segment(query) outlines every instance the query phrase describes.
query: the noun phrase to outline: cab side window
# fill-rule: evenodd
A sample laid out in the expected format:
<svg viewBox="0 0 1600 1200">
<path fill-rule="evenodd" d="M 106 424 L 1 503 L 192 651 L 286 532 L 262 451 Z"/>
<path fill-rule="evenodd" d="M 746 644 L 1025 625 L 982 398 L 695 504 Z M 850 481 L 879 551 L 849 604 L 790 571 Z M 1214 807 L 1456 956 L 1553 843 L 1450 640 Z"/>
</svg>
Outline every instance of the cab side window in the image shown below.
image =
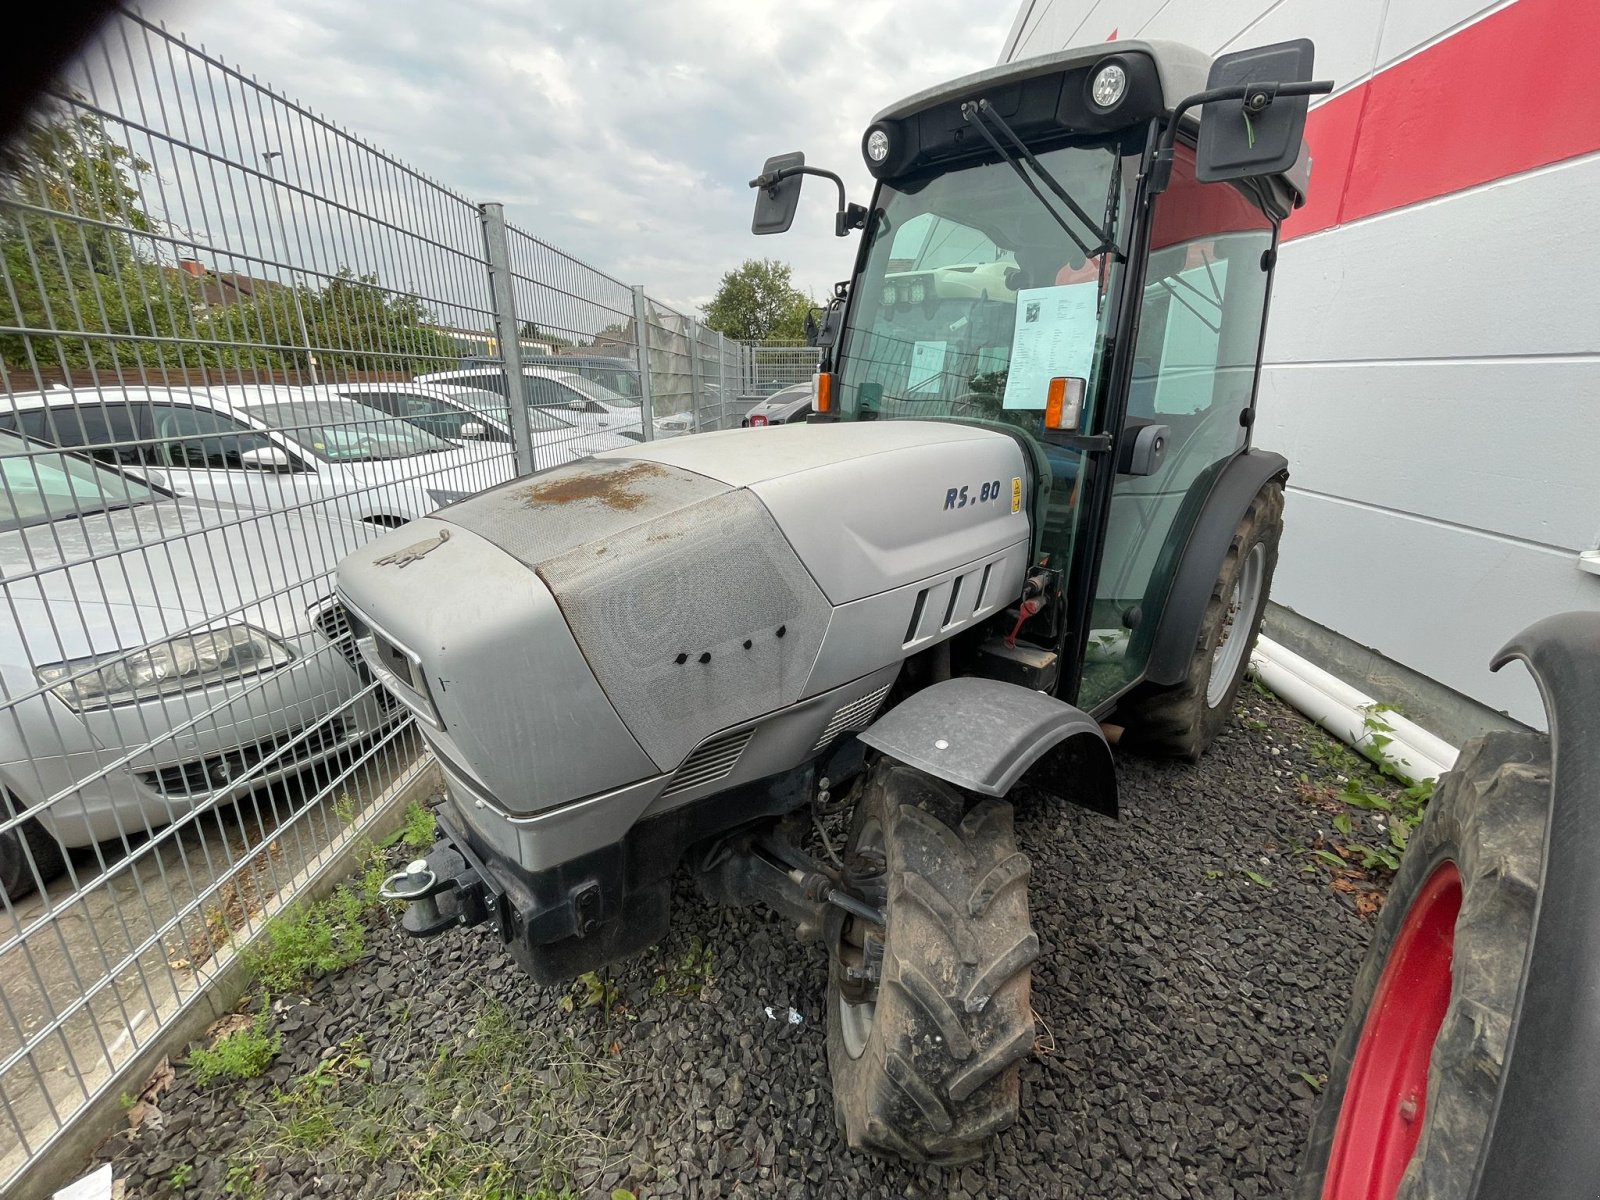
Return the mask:
<svg viewBox="0 0 1600 1200">
<path fill-rule="evenodd" d="M 200 469 L 246 469 L 241 456 L 247 452 L 271 447 L 272 442 L 266 435 L 243 424 L 226 415 L 208 410 L 174 406 L 155 408 L 154 413 L 156 440 L 161 460 L 170 467 Z"/>
</svg>

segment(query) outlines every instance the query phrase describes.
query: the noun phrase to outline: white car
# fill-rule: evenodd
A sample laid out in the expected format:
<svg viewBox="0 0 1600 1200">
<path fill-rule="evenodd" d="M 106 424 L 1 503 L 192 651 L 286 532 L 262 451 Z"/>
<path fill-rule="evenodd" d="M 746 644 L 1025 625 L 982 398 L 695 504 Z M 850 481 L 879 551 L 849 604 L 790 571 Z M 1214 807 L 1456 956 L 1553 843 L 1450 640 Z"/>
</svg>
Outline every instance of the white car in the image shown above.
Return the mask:
<svg viewBox="0 0 1600 1200">
<path fill-rule="evenodd" d="M 382 730 L 402 711 L 358 656 L 346 611 L 333 599 L 329 574 L 338 559 L 380 532 L 376 527 L 323 519 L 306 513 L 261 513 L 171 496 L 102 465 L 0 432 L 0 585 L 9 619 L 0 628 L 0 891 L 16 900 L 63 866 L 62 848 L 138 837 L 204 806 L 302 771 Z"/>
<path fill-rule="evenodd" d="M 322 390 L 387 412 L 440 437 L 459 442 L 472 441 L 509 447 L 513 441 L 505 397 L 497 392 L 455 385 L 444 386 L 415 383 L 353 383 L 326 385 Z M 529 408 L 529 422 L 536 469 L 545 469 L 588 455 L 635 444 L 631 439 L 608 430 L 584 430 L 576 413 Z"/>
<path fill-rule="evenodd" d="M 448 442 L 387 413 L 315 390 L 290 387 L 240 387 L 209 390 L 141 388 L 62 389 L 12 396 L 13 411 L 0 415 L 0 427 L 14 428 L 38 440 L 115 462 L 146 481 L 181 495 L 267 510 L 314 510 L 325 515 L 385 526 L 399 525 L 451 501 L 512 478 L 514 471 L 508 445 Z"/>
<path fill-rule="evenodd" d="M 569 372 L 523 365 L 523 397 L 532 409 L 564 410 L 563 415 L 571 415 L 580 428 L 594 432 L 605 431 L 623 436 L 635 442 L 643 441 L 640 401 L 622 396 L 601 385 Z M 505 371 L 493 366 L 459 369 L 420 376 L 413 382 L 444 387 L 464 387 L 489 390 L 505 395 Z"/>
</svg>

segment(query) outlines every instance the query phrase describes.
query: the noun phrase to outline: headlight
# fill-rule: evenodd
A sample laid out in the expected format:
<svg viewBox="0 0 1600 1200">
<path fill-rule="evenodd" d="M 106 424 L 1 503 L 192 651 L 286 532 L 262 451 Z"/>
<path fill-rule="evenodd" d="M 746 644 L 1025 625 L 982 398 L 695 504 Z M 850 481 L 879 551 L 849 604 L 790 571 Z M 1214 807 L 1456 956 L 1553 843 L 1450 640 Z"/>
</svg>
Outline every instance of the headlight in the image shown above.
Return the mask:
<svg viewBox="0 0 1600 1200">
<path fill-rule="evenodd" d="M 926 298 L 926 282 L 921 279 L 916 279 L 909 286 L 909 299 L 912 304 L 922 304 Z"/>
<path fill-rule="evenodd" d="M 1121 100 L 1127 88 L 1127 74 L 1122 65 L 1113 62 L 1101 67 L 1092 80 L 1090 95 L 1093 104 L 1100 109 L 1109 110 L 1115 107 Z"/>
<path fill-rule="evenodd" d="M 467 496 L 472 493 L 458 490 L 437 489 L 428 489 L 427 494 L 437 507 L 443 507 Z"/>
<path fill-rule="evenodd" d="M 276 669 L 289 663 L 294 656 L 286 646 L 264 633 L 247 626 L 237 625 L 171 639 L 136 651 L 94 656 L 38 668 L 35 677 L 65 704 L 79 712 L 212 685 L 227 680 Z"/>
<path fill-rule="evenodd" d="M 891 306 L 895 304 L 897 296 L 896 287 L 893 282 L 888 282 L 884 286 L 881 298 L 881 303 L 886 306 Z"/>
</svg>

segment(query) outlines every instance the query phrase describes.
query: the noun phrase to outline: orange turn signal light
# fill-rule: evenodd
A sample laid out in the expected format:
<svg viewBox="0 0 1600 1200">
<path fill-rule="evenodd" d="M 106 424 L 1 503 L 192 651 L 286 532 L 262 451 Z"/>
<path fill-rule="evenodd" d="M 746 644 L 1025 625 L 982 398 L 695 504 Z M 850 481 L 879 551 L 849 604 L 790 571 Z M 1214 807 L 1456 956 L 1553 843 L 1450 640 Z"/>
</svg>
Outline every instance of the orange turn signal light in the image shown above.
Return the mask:
<svg viewBox="0 0 1600 1200">
<path fill-rule="evenodd" d="M 1083 402 L 1086 391 L 1086 380 L 1075 377 L 1055 377 L 1049 381 L 1045 411 L 1044 424 L 1047 429 L 1058 431 L 1074 431 L 1078 429 L 1082 415 Z"/>
<path fill-rule="evenodd" d="M 833 374 L 829 372 L 821 372 L 813 375 L 813 402 L 814 410 L 818 413 L 825 414 L 833 411 Z"/>
</svg>

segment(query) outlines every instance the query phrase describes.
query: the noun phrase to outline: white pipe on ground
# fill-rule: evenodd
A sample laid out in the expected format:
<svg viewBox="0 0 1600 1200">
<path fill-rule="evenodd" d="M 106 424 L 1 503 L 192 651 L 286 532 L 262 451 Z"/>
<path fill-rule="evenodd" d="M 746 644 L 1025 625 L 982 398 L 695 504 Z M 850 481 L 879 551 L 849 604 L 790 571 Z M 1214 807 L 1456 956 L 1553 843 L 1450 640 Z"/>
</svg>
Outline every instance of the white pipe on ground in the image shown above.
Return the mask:
<svg viewBox="0 0 1600 1200">
<path fill-rule="evenodd" d="M 1435 779 L 1454 765 L 1458 751 L 1447 742 L 1394 711 L 1373 712 L 1378 701 L 1265 636 L 1260 636 L 1252 656 L 1251 669 L 1263 685 L 1329 732 L 1369 757 L 1379 757 L 1410 783 Z M 1391 740 L 1380 746 L 1373 746 L 1372 736 L 1376 732 Z M 1390 728 L 1374 731 L 1371 722 L 1380 722 Z"/>
</svg>

